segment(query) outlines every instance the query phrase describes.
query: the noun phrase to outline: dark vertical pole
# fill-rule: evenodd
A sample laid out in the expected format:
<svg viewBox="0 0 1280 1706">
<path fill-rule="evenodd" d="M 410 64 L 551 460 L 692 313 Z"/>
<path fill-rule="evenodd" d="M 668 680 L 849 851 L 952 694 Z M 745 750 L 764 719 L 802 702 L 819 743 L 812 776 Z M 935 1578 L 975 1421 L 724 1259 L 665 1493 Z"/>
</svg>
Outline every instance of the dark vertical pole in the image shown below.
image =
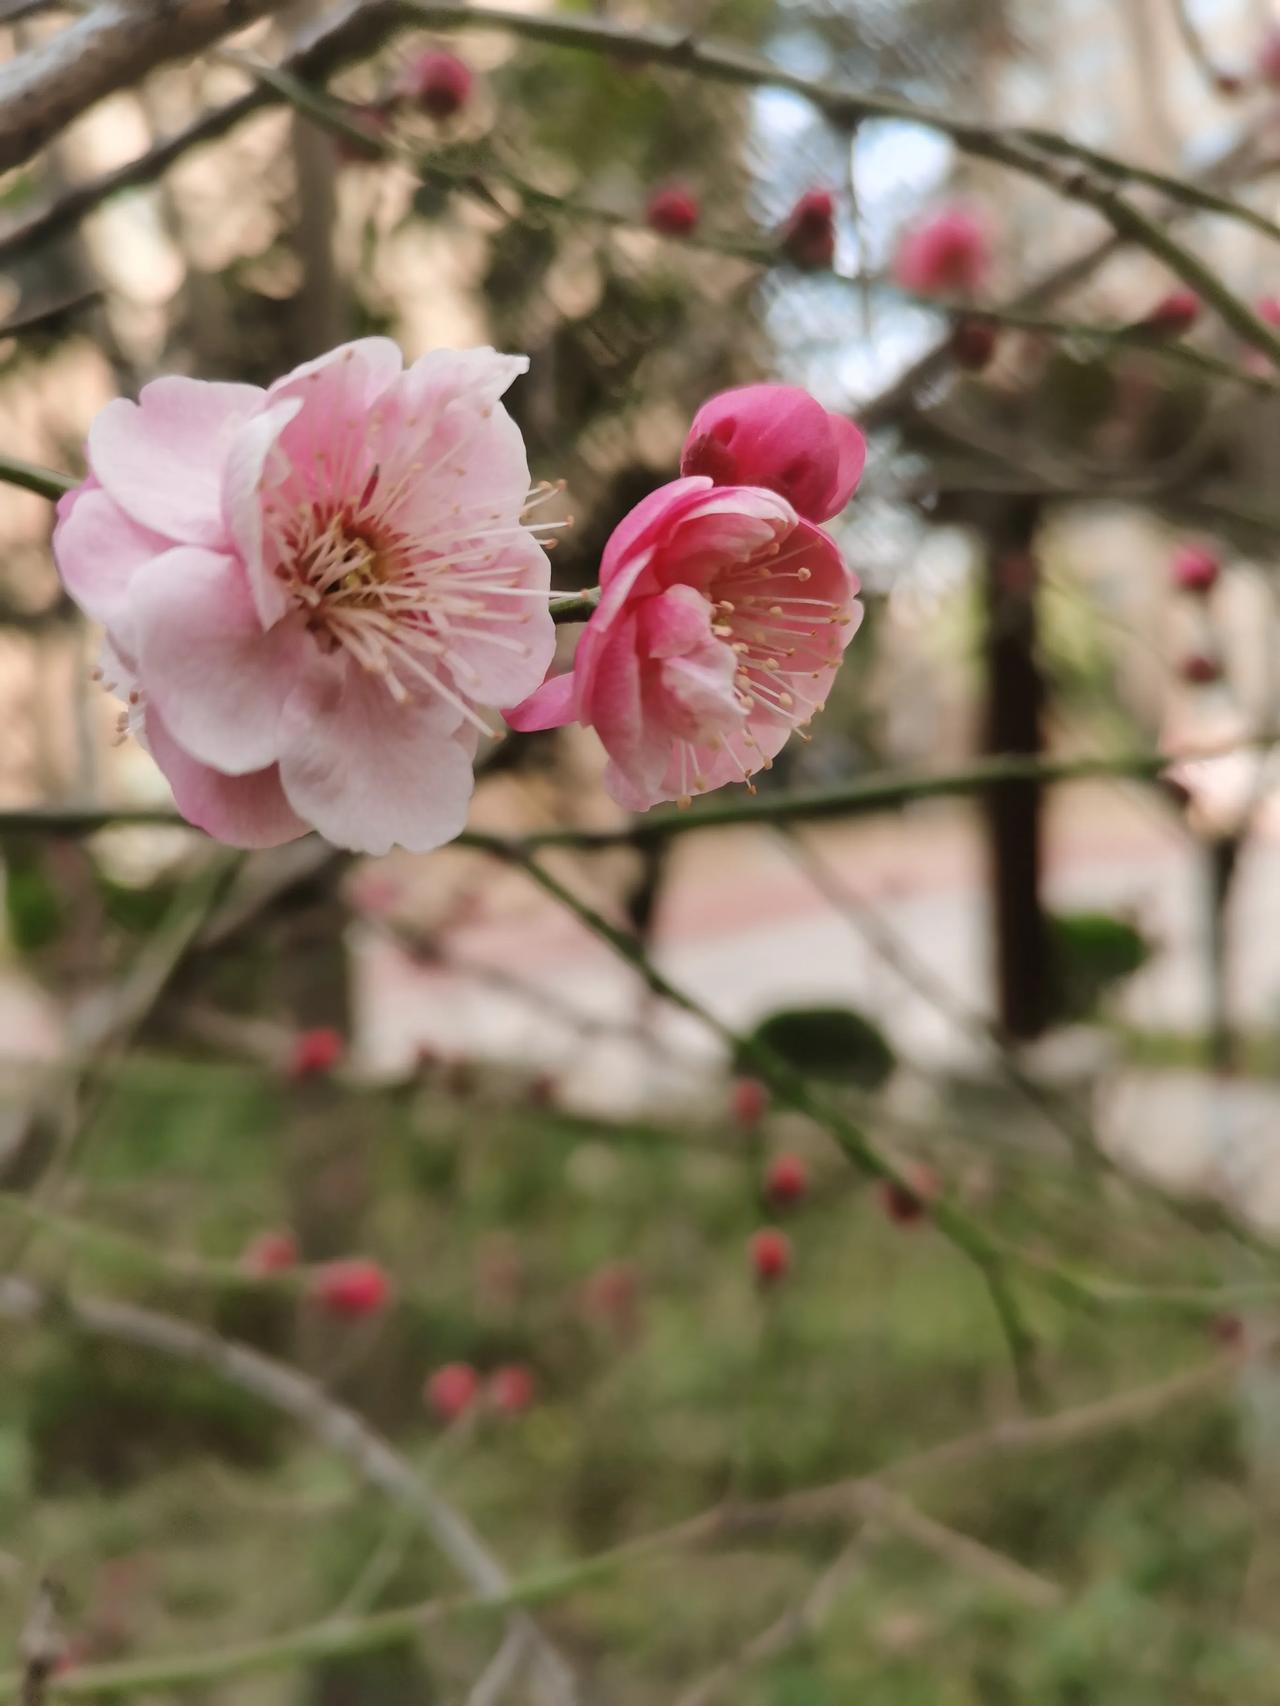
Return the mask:
<svg viewBox="0 0 1280 1706">
<path fill-rule="evenodd" d="M 1031 498 L 999 499 L 985 514 L 986 677 L 987 681 L 986 747 L 989 752 L 1035 756 L 1042 750 L 1042 719 L 1045 691 L 1037 653 L 1035 537 L 1039 518 L 1039 504 Z M 984 799 L 990 849 L 999 1023 L 1013 1040 L 1039 1036 L 1049 1021 L 1049 941 L 1040 893 L 1042 853 L 1041 786 L 1033 781 L 1018 781 L 991 788 Z"/>
</svg>

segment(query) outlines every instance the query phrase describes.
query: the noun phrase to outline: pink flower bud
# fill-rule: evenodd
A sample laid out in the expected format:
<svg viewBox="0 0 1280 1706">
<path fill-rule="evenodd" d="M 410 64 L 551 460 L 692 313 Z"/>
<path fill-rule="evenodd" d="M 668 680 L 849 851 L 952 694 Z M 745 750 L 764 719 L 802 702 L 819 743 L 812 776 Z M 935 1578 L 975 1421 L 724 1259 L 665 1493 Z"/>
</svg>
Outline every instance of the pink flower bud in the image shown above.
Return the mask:
<svg viewBox="0 0 1280 1706">
<path fill-rule="evenodd" d="M 442 1422 L 452 1422 L 469 1410 L 478 1395 L 480 1382 L 477 1372 L 469 1363 L 453 1362 L 441 1366 L 430 1375 L 424 1387 L 424 1401 L 432 1413 Z"/>
<path fill-rule="evenodd" d="M 893 264 L 894 276 L 903 288 L 919 295 L 975 297 L 986 283 L 990 267 L 990 245 L 984 221 L 974 211 L 959 206 L 946 208 L 908 229 L 901 238 Z"/>
<path fill-rule="evenodd" d="M 804 518 L 820 523 L 842 510 L 856 489 L 865 465 L 866 443 L 855 422 L 823 408 L 808 392 L 797 386 L 762 384 L 737 388 L 717 394 L 701 406 L 694 418 L 681 455 L 681 475 L 710 477 L 717 485 L 762 487 L 779 493 Z"/>
<path fill-rule="evenodd" d="M 781 245 L 784 256 L 803 271 L 831 267 L 835 253 L 834 198 L 826 189 L 812 189 L 803 193 L 795 203 L 782 228 Z"/>
<path fill-rule="evenodd" d="M 768 1089 L 760 1080 L 750 1077 L 741 1077 L 734 1080 L 730 1087 L 729 1106 L 732 1119 L 743 1130 L 750 1131 L 758 1125 L 769 1107 L 770 1095 Z"/>
<path fill-rule="evenodd" d="M 472 92 L 473 78 L 469 66 L 456 55 L 446 50 L 431 50 L 420 55 L 404 68 L 397 85 L 397 93 L 421 107 L 432 119 L 445 120 L 457 115 L 466 105 Z"/>
<path fill-rule="evenodd" d="M 297 1241 L 292 1232 L 284 1229 L 263 1231 L 251 1240 L 241 1255 L 240 1264 L 247 1273 L 260 1276 L 291 1270 L 297 1265 L 299 1256 Z"/>
<path fill-rule="evenodd" d="M 387 1273 L 375 1262 L 360 1257 L 328 1263 L 314 1273 L 310 1290 L 311 1298 L 327 1313 L 338 1318 L 355 1319 L 372 1315 L 383 1309 L 391 1301 L 392 1289 Z"/>
<path fill-rule="evenodd" d="M 1140 328 L 1162 336 L 1179 337 L 1196 324 L 1202 311 L 1202 304 L 1198 295 L 1189 289 L 1179 288 L 1168 292 L 1138 324 Z"/>
<path fill-rule="evenodd" d="M 769 1202 L 777 1208 L 790 1207 L 804 1198 L 809 1188 L 808 1168 L 802 1158 L 790 1153 L 784 1153 L 774 1158 L 767 1168 L 765 1180 L 765 1193 Z"/>
<path fill-rule="evenodd" d="M 522 1414 L 531 1407 L 535 1396 L 535 1380 L 531 1370 L 525 1364 L 508 1364 L 495 1370 L 488 1383 L 487 1394 L 492 1407 L 504 1415 L 515 1416 Z"/>
<path fill-rule="evenodd" d="M 681 184 L 672 184 L 655 189 L 647 201 L 646 219 L 650 228 L 661 234 L 673 237 L 689 236 L 698 226 L 701 211 L 698 199 L 691 189 Z"/>
<path fill-rule="evenodd" d="M 756 1279 L 761 1286 L 770 1286 L 785 1278 L 790 1269 L 792 1261 L 792 1247 L 790 1238 L 778 1228 L 766 1227 L 753 1234 L 749 1243 L 749 1256 Z"/>
<path fill-rule="evenodd" d="M 1175 552 L 1171 567 L 1171 577 L 1176 588 L 1181 591 L 1202 595 L 1208 593 L 1216 583 L 1221 571 L 1220 561 L 1216 553 L 1206 547 L 1194 545 L 1183 545 Z"/>
<path fill-rule="evenodd" d="M 1178 668 L 1179 673 L 1184 681 L 1192 685 L 1209 685 L 1221 680 L 1222 668 L 1218 659 L 1207 653 L 1190 653 L 1181 659 Z"/>
<path fill-rule="evenodd" d="M 315 1027 L 299 1033 L 293 1042 L 287 1074 L 295 1081 L 331 1073 L 340 1062 L 345 1051 L 345 1042 L 341 1033 L 333 1027 Z"/>
</svg>

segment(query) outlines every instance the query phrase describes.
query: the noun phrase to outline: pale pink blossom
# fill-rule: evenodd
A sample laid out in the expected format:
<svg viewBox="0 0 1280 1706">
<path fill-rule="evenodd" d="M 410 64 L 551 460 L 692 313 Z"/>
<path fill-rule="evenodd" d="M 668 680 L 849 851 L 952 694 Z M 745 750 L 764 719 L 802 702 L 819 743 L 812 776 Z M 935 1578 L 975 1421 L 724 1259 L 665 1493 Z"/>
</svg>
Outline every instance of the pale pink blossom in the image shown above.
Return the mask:
<svg viewBox="0 0 1280 1706">
<path fill-rule="evenodd" d="M 268 388 L 167 377 L 103 408 L 88 433 L 89 478 L 60 502 L 53 549 L 70 595 L 107 630 L 102 676 L 129 704 L 121 723 L 146 745 L 169 780 L 182 815 L 220 839 L 241 846 L 269 846 L 317 829 L 333 843 L 368 853 L 436 847 L 461 831 L 473 783 L 472 762 L 486 708 L 517 704 L 543 678 L 553 652 L 548 561 L 524 515 L 529 486 L 524 441 L 498 399 L 527 362 L 486 349 L 432 352 L 406 369 L 394 342 L 370 337 L 307 363 Z"/>
<path fill-rule="evenodd" d="M 614 531 L 601 560 L 601 599 L 581 638 L 572 673 L 554 678 L 507 717 L 521 730 L 554 727 L 575 719 L 596 729 L 610 757 L 604 785 L 620 805 L 640 811 L 662 800 L 683 800 L 733 781 L 748 782 L 822 706 L 847 644 L 862 617 L 857 581 L 831 539 L 775 492 L 755 487 L 717 487 L 706 477 L 688 477 L 666 485 L 641 502 Z"/>
<path fill-rule="evenodd" d="M 945 208 L 908 229 L 901 238 L 893 263 L 894 277 L 904 289 L 923 295 L 973 297 L 984 287 L 990 268 L 990 244 L 986 224 L 975 212 L 959 205 Z"/>
<path fill-rule="evenodd" d="M 709 476 L 717 485 L 762 486 L 782 494 L 805 519 L 821 523 L 844 509 L 862 476 L 867 449 L 863 433 L 853 421 L 827 410 L 800 386 L 761 383 L 728 390 L 710 398 L 696 413 L 682 452 L 681 474 Z"/>
</svg>

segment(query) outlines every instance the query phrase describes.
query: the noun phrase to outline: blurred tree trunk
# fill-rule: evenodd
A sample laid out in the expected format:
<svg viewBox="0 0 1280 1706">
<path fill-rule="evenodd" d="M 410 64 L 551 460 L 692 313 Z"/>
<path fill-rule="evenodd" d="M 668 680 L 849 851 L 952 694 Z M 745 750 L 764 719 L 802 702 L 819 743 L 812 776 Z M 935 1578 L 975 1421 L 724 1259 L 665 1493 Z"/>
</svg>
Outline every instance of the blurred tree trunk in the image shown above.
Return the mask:
<svg viewBox="0 0 1280 1706">
<path fill-rule="evenodd" d="M 303 115 L 295 113 L 290 126 L 296 197 L 296 225 L 293 242 L 301 265 L 302 281 L 297 300 L 297 314 L 290 328 L 290 358 L 295 362 L 306 361 L 340 344 L 351 334 L 348 294 L 338 268 L 335 245 L 336 199 L 336 156 L 332 137 Z M 289 38 L 308 32 L 330 9 L 324 0 L 297 0 L 281 13 L 281 24 Z"/>
<path fill-rule="evenodd" d="M 984 507 L 981 525 L 986 544 L 985 596 L 987 705 L 985 750 L 993 754 L 1037 755 L 1041 752 L 1044 685 L 1037 655 L 1035 534 L 1040 516 L 1037 499 L 1001 498 Z M 1035 781 L 1017 781 L 988 789 L 985 801 L 990 857 L 996 961 L 997 1013 L 1002 1030 L 1013 1039 L 1032 1039 L 1043 1032 L 1049 1020 L 1049 941 L 1040 892 L 1042 853 L 1042 789 Z"/>
</svg>

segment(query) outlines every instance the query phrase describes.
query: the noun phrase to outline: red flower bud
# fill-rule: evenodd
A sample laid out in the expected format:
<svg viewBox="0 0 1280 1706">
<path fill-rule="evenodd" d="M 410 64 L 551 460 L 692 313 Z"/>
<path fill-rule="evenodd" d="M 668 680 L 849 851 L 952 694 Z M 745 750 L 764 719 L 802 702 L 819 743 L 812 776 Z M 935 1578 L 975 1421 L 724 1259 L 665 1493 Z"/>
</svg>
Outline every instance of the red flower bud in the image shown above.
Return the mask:
<svg viewBox="0 0 1280 1706">
<path fill-rule="evenodd" d="M 1190 685 L 1210 685 L 1221 679 L 1222 669 L 1219 660 L 1207 653 L 1191 653 L 1183 658 L 1178 667 L 1182 679 Z"/>
<path fill-rule="evenodd" d="M 1171 577 L 1176 588 L 1185 592 L 1201 595 L 1208 593 L 1216 583 L 1221 572 L 1219 559 L 1215 553 L 1206 547 L 1185 544 L 1175 552 L 1171 566 Z"/>
<path fill-rule="evenodd" d="M 314 1076 L 328 1075 L 339 1064 L 345 1051 L 345 1042 L 341 1033 L 333 1027 L 315 1027 L 299 1033 L 294 1040 L 289 1058 L 288 1075 L 298 1081 Z"/>
<path fill-rule="evenodd" d="M 788 260 L 803 270 L 813 270 L 831 266 L 835 253 L 834 198 L 828 190 L 812 189 L 803 193 L 795 203 L 784 224 L 781 236 L 782 251 Z"/>
<path fill-rule="evenodd" d="M 695 414 L 681 456 L 681 475 L 705 475 L 717 484 L 764 487 L 784 495 L 801 516 L 819 523 L 845 508 L 862 475 L 867 451 L 864 436 L 854 421 L 826 409 L 802 387 L 758 383 L 721 392 L 708 399 Z"/>
<path fill-rule="evenodd" d="M 491 1376 L 488 1385 L 488 1397 L 493 1408 L 508 1416 L 515 1416 L 523 1413 L 531 1407 L 535 1396 L 535 1381 L 531 1370 L 525 1364 L 510 1364 L 498 1368 Z"/>
<path fill-rule="evenodd" d="M 360 1257 L 332 1262 L 317 1270 L 312 1279 L 310 1295 L 325 1312 L 344 1319 L 357 1319 L 377 1313 L 389 1303 L 392 1293 L 391 1283 L 384 1270 L 375 1262 Z"/>
<path fill-rule="evenodd" d="M 1195 325 L 1202 311 L 1202 304 L 1198 295 L 1189 289 L 1179 288 L 1168 292 L 1138 324 L 1138 328 L 1162 336 L 1179 337 Z"/>
<path fill-rule="evenodd" d="M 957 366 L 969 371 L 981 372 L 989 365 L 996 352 L 999 336 L 996 326 L 989 322 L 970 318 L 964 318 L 957 321 L 952 330 L 949 342 L 950 355 Z"/>
<path fill-rule="evenodd" d="M 978 213 L 961 205 L 942 209 L 910 227 L 903 235 L 893 261 L 893 275 L 904 289 L 924 296 L 956 296 L 974 298 L 985 284 L 991 264 L 990 242 L 985 221 Z"/>
<path fill-rule="evenodd" d="M 734 1080 L 730 1088 L 729 1106 L 733 1121 L 744 1130 L 750 1131 L 758 1125 L 768 1108 L 770 1100 L 769 1091 L 762 1082 L 754 1078 L 742 1077 Z"/>
<path fill-rule="evenodd" d="M 749 1257 L 756 1279 L 761 1286 L 770 1286 L 777 1283 L 788 1274 L 792 1260 L 792 1245 L 787 1235 L 777 1228 L 765 1227 L 753 1234 L 749 1243 Z"/>
<path fill-rule="evenodd" d="M 890 1219 L 899 1224 L 907 1225 L 916 1223 L 924 1217 L 928 1206 L 940 1194 L 941 1182 L 935 1170 L 924 1163 L 912 1162 L 903 1169 L 901 1180 L 883 1180 L 879 1188 L 882 1206 Z"/>
<path fill-rule="evenodd" d="M 671 184 L 654 190 L 648 199 L 646 211 L 646 220 L 651 229 L 661 234 L 673 237 L 683 237 L 692 234 L 700 220 L 700 204 L 692 190 L 682 184 Z"/>
<path fill-rule="evenodd" d="M 765 1194 L 769 1202 L 780 1209 L 794 1205 L 807 1194 L 809 1185 L 808 1169 L 802 1158 L 790 1153 L 784 1153 L 774 1158 L 768 1166 L 765 1178 Z"/>
<path fill-rule="evenodd" d="M 456 55 L 444 50 L 431 50 L 420 55 L 404 68 L 397 85 L 397 92 L 420 107 L 433 119 L 443 120 L 453 117 L 465 107 L 472 93 L 473 78 L 469 66 Z"/>
<path fill-rule="evenodd" d="M 299 1254 L 296 1239 L 290 1230 L 266 1230 L 251 1240 L 241 1255 L 240 1262 L 243 1269 L 253 1275 L 266 1275 L 290 1270 L 297 1265 Z"/>
<path fill-rule="evenodd" d="M 425 1404 L 438 1419 L 446 1423 L 454 1421 L 471 1407 L 477 1397 L 480 1383 L 478 1373 L 469 1363 L 453 1362 L 442 1366 L 432 1373 L 425 1384 L 423 1396 Z"/>
</svg>

